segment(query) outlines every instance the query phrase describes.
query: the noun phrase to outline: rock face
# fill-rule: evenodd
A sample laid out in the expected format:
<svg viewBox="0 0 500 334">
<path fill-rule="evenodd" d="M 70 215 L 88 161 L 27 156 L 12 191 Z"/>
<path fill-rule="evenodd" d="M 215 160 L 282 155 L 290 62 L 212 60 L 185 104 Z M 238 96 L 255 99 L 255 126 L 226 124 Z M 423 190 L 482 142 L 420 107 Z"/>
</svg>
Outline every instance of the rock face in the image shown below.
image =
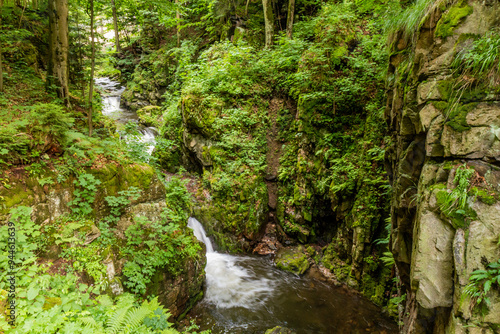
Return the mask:
<svg viewBox="0 0 500 334">
<path fill-rule="evenodd" d="M 391 204 L 392 226 L 391 246 L 407 297 L 404 315 L 404 333 L 491 333 L 500 325 L 499 290 L 488 293 L 492 303 L 483 319 L 470 299 L 463 297 L 463 289 L 468 284 L 471 273 L 500 258 L 500 248 L 497 243 L 500 236 L 500 203 L 498 203 L 500 146 L 497 130 L 500 125 L 500 96 L 486 85 L 477 82 L 460 92 L 460 78 L 451 66 L 457 52 L 471 47 L 474 38 L 479 38 L 500 23 L 500 1 L 433 3 L 427 15 L 408 41 L 401 32 L 394 37 L 389 68 L 389 85 L 386 119 L 392 131 L 394 146 L 387 156 L 394 191 Z M 458 185 L 457 169 L 474 169 L 474 175 L 467 181 L 466 210 L 457 213 L 458 209 L 448 210 L 445 201 Z M 473 323 L 476 328 L 469 328 Z"/>
<path fill-rule="evenodd" d="M 110 214 L 105 200 L 105 196 L 117 196 L 119 192 L 134 187 L 140 189 L 140 196 L 125 207 L 114 230 L 119 240 L 126 240 L 125 231 L 133 222 L 135 217 L 147 217 L 152 223 L 158 220 L 166 206 L 165 201 L 166 189 L 151 166 L 138 164 L 119 166 L 108 164 L 98 168 L 85 171 L 100 181 L 93 205 L 93 213 L 95 220 L 89 219 L 89 226 L 82 227 L 86 233 L 86 239 L 84 245 L 89 244 L 100 236 L 101 232 L 94 222 Z M 42 225 L 53 222 L 60 216 L 71 212 L 69 202 L 74 199 L 74 192 L 76 188 L 73 178 L 69 178 L 64 182 L 41 186 L 37 179 L 18 172 L 15 177 L 10 178 L 9 189 L 2 187 L 0 191 L 1 198 L 7 199 L 0 211 L 0 221 L 7 221 L 10 209 L 16 206 L 23 205 L 32 207 L 32 220 L 36 223 Z M 147 289 L 147 294 L 154 294 L 159 296 L 159 301 L 176 317 L 182 314 L 201 298 L 204 279 L 204 269 L 206 260 L 203 249 L 199 255 L 199 259 L 185 258 L 182 266 L 183 270 L 175 275 L 171 274 L 166 268 L 158 269 Z M 121 272 L 126 261 L 118 252 L 112 251 L 103 262 L 107 270 L 107 277 L 110 283 L 108 292 L 115 295 L 123 292 L 123 287 L 120 281 Z M 44 256 L 53 260 L 59 257 L 61 250 L 55 243 L 51 244 L 52 237 L 47 234 L 49 249 Z M 45 171 L 44 177 L 56 178 L 55 172 Z M 120 246 L 113 245 L 113 249 Z"/>
</svg>

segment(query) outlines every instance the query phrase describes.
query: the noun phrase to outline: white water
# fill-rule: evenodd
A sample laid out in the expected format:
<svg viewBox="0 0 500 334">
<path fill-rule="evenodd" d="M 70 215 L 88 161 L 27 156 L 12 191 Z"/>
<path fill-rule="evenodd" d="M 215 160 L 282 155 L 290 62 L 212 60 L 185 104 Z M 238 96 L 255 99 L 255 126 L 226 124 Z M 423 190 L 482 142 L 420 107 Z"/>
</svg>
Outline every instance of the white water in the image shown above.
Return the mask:
<svg viewBox="0 0 500 334">
<path fill-rule="evenodd" d="M 211 240 L 207 237 L 202 225 L 195 218 L 191 217 L 188 221 L 188 226 L 192 229 L 197 239 L 205 244 L 207 249 L 206 280 L 207 288 L 205 298 L 206 301 L 215 305 L 219 308 L 243 307 L 243 308 L 252 309 L 259 305 L 264 305 L 273 294 L 275 286 L 275 282 L 265 277 L 260 277 L 248 267 L 246 268 L 238 264 L 251 261 L 256 261 L 256 259 L 248 257 L 223 254 L 214 251 Z"/>
<path fill-rule="evenodd" d="M 120 105 L 121 99 L 121 95 L 124 91 L 125 87 L 121 86 L 119 82 L 114 81 L 109 78 L 105 77 L 103 78 L 95 78 L 95 84 L 105 92 L 100 96 L 102 97 L 103 107 L 102 111 L 103 115 L 107 116 L 116 120 L 117 122 L 125 124 L 130 121 L 138 122 L 137 114 L 121 107 Z M 139 127 L 140 136 L 137 138 L 125 138 L 126 141 L 137 140 L 145 144 L 147 153 L 151 156 L 156 144 L 155 136 L 157 135 L 157 129 L 153 127 Z"/>
</svg>

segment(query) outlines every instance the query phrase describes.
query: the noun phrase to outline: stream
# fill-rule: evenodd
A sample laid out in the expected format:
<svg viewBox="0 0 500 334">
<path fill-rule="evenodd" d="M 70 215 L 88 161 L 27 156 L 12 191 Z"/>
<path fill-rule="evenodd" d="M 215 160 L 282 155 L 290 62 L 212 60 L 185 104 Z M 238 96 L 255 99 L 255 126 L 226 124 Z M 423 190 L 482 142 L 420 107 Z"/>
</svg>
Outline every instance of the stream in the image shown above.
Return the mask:
<svg viewBox="0 0 500 334">
<path fill-rule="evenodd" d="M 207 252 L 206 277 L 206 288 L 204 299 L 194 307 L 188 316 L 197 320 L 201 330 L 210 329 L 213 334 L 229 333 L 234 334 L 262 334 L 268 329 L 278 326 L 286 327 L 298 334 L 346 334 L 365 333 L 386 334 L 399 332 L 396 324 L 381 313 L 381 309 L 362 297 L 348 292 L 340 287 L 334 287 L 308 277 L 299 277 L 293 274 L 279 270 L 275 267 L 270 257 L 243 255 L 238 256 L 219 253 L 215 251 L 201 224 L 194 218 L 189 218 L 188 225 L 193 231 L 196 237 L 206 245 Z M 131 122 L 139 123 L 137 114 L 120 106 L 121 95 L 125 89 L 120 83 L 107 78 L 96 78 L 95 82 L 102 92 L 103 114 L 122 124 Z M 150 155 L 154 149 L 155 145 L 156 128 L 146 127 L 139 124 L 140 137 L 135 139 L 144 142 Z M 135 140 L 125 136 L 126 141 Z"/>
<path fill-rule="evenodd" d="M 316 334 L 393 333 L 399 333 L 396 324 L 381 313 L 381 309 L 362 297 L 353 294 L 340 287 L 333 287 L 312 278 L 302 277 L 277 269 L 269 257 L 260 257 L 247 255 L 239 256 L 217 253 L 214 249 L 201 224 L 194 218 L 189 218 L 188 227 L 192 228 L 196 237 L 206 245 L 207 253 L 205 297 L 202 302 L 198 303 L 190 313 L 191 318 L 197 318 L 202 330 L 210 329 L 214 333 L 263 333 L 268 329 L 277 326 L 287 327 L 298 334 Z"/>
<path fill-rule="evenodd" d="M 137 113 L 121 107 L 120 103 L 121 99 L 121 96 L 125 89 L 119 82 L 109 79 L 111 78 L 103 77 L 101 78 L 96 78 L 95 81 L 96 86 L 102 91 L 101 95 L 103 106 L 102 111 L 103 115 L 107 116 L 113 119 L 118 123 L 123 125 L 129 122 L 133 122 L 138 124 L 138 130 L 140 135 L 137 139 L 146 145 L 148 154 L 151 155 L 154 149 L 156 143 L 155 138 L 157 134 L 157 129 L 153 127 L 146 127 L 139 124 Z M 127 141 L 133 140 L 133 138 L 126 138 L 123 139 Z"/>
</svg>

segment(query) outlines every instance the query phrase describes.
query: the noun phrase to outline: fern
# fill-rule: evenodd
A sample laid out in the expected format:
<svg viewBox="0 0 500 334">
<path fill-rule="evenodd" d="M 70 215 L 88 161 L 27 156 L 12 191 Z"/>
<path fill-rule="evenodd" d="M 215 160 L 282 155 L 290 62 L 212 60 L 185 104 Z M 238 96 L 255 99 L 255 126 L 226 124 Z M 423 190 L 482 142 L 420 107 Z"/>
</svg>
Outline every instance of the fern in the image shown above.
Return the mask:
<svg viewBox="0 0 500 334">
<path fill-rule="evenodd" d="M 119 333 L 123 325 L 129 310 L 133 305 L 134 300 L 132 295 L 123 295 L 118 298 L 119 299 L 116 308 L 117 308 L 113 315 L 108 319 L 107 324 L 107 328 L 106 332 L 112 334 Z"/>
<path fill-rule="evenodd" d="M 126 324 L 127 328 L 133 329 L 139 327 L 145 318 L 152 314 L 154 311 L 157 307 L 155 307 L 155 309 L 152 309 L 150 304 L 145 301 L 144 301 L 142 305 L 139 307 L 133 309 L 128 312 L 125 324 Z"/>
<path fill-rule="evenodd" d="M 158 326 L 151 326 L 150 322 L 146 322 L 145 320 L 155 316 L 163 321 L 161 330 L 164 330 L 171 326 L 166 320 L 170 314 L 165 312 L 163 308 L 159 303 L 156 296 L 151 302 L 145 301 L 138 307 L 133 307 L 134 300 L 133 295 L 126 294 L 119 297 L 119 300 L 116 306 L 116 309 L 109 319 L 107 323 L 106 333 L 110 334 L 121 333 L 157 333 L 149 328 L 158 329 Z M 175 331 L 171 333 L 179 333 Z"/>
</svg>

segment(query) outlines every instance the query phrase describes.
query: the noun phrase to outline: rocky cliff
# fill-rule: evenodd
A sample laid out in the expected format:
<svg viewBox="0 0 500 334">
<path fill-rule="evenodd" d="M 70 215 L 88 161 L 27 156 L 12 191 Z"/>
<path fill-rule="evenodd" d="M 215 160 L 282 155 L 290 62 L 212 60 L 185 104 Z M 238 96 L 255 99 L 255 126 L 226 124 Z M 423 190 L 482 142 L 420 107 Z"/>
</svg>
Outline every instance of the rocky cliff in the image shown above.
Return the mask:
<svg viewBox="0 0 500 334">
<path fill-rule="evenodd" d="M 75 198 L 78 190 L 83 192 L 91 188 L 87 185 L 86 187 L 73 176 L 67 176 L 60 180 L 56 172 L 48 168 L 36 176 L 30 175 L 20 166 L 6 172 L 9 182 L 4 182 L 0 190 L 0 197 L 2 204 L 0 211 L 0 220 L 7 222 L 9 218 L 9 210 L 18 206 L 27 206 L 32 208 L 31 220 L 41 227 L 45 240 L 38 261 L 42 263 L 53 263 L 53 267 L 64 272 L 68 257 L 60 255 L 69 249 L 76 250 L 90 249 L 98 259 L 96 266 L 104 265 L 109 288 L 106 292 L 116 295 L 124 292 L 124 283 L 127 279 L 124 270 L 126 263 L 131 260 L 130 255 L 123 251 L 125 246 L 134 247 L 139 257 L 141 250 L 140 243 L 130 243 L 131 235 L 127 233 L 127 229 L 137 223 L 138 219 L 147 219 L 149 223 L 155 226 L 171 223 L 162 221 L 164 213 L 169 207 L 165 199 L 168 192 L 152 167 L 145 164 L 126 164 L 122 165 L 113 162 L 90 168 L 84 172 L 90 185 L 97 185 L 90 205 L 91 213 L 86 216 L 68 216 L 71 212 L 71 203 Z M 203 251 L 200 247 L 197 256 L 186 256 L 181 253 L 182 244 L 176 247 L 178 262 L 176 266 L 181 270 L 172 271 L 173 264 L 162 266 L 155 266 L 153 275 L 144 288 L 144 293 L 157 295 L 161 303 L 176 317 L 187 311 L 202 295 L 202 287 L 204 280 L 204 268 L 206 261 Z M 70 257 L 69 264 L 74 267 L 82 281 L 88 284 L 96 283 L 92 274 L 85 265 L 86 258 L 82 256 L 75 259 L 83 265 L 76 266 Z M 188 234 L 197 243 L 189 230 L 185 226 L 183 231 L 172 231 L 177 235 Z M 119 207 L 110 205 L 109 197 L 122 201 Z M 108 219 L 109 235 L 105 231 L 100 223 Z M 122 193 L 131 189 L 136 189 L 137 197 L 130 193 Z M 110 214 L 114 215 L 113 221 L 109 220 Z M 158 234 L 153 227 L 150 232 Z M 108 244 L 102 242 L 103 238 L 108 240 Z M 120 209 L 113 213 L 113 207 Z M 148 229 L 146 224 L 142 229 Z M 165 248 L 165 252 L 172 251 Z M 99 241 L 99 246 L 94 248 Z"/>
<path fill-rule="evenodd" d="M 488 279 L 480 279 L 466 288 L 473 271 L 486 269 L 500 258 L 500 206 L 498 194 L 500 190 L 500 142 L 497 130 L 500 125 L 500 96 L 498 92 L 498 72 L 477 76 L 471 71 L 474 60 L 463 65 L 467 55 L 473 53 L 478 43 L 495 34 L 494 28 L 500 24 L 500 1 L 439 1 L 431 3 L 418 27 L 410 33 L 401 30 L 392 39 L 388 81 L 388 101 L 386 111 L 386 119 L 391 129 L 394 144 L 387 156 L 394 191 L 391 204 L 392 226 L 391 245 L 406 296 L 406 305 L 402 315 L 404 322 L 403 333 L 496 333 L 500 325 L 500 295 L 496 283 L 485 296 L 492 303 L 488 305 L 481 298 L 467 296 L 467 289 L 476 288 L 483 291 Z"/>
</svg>

